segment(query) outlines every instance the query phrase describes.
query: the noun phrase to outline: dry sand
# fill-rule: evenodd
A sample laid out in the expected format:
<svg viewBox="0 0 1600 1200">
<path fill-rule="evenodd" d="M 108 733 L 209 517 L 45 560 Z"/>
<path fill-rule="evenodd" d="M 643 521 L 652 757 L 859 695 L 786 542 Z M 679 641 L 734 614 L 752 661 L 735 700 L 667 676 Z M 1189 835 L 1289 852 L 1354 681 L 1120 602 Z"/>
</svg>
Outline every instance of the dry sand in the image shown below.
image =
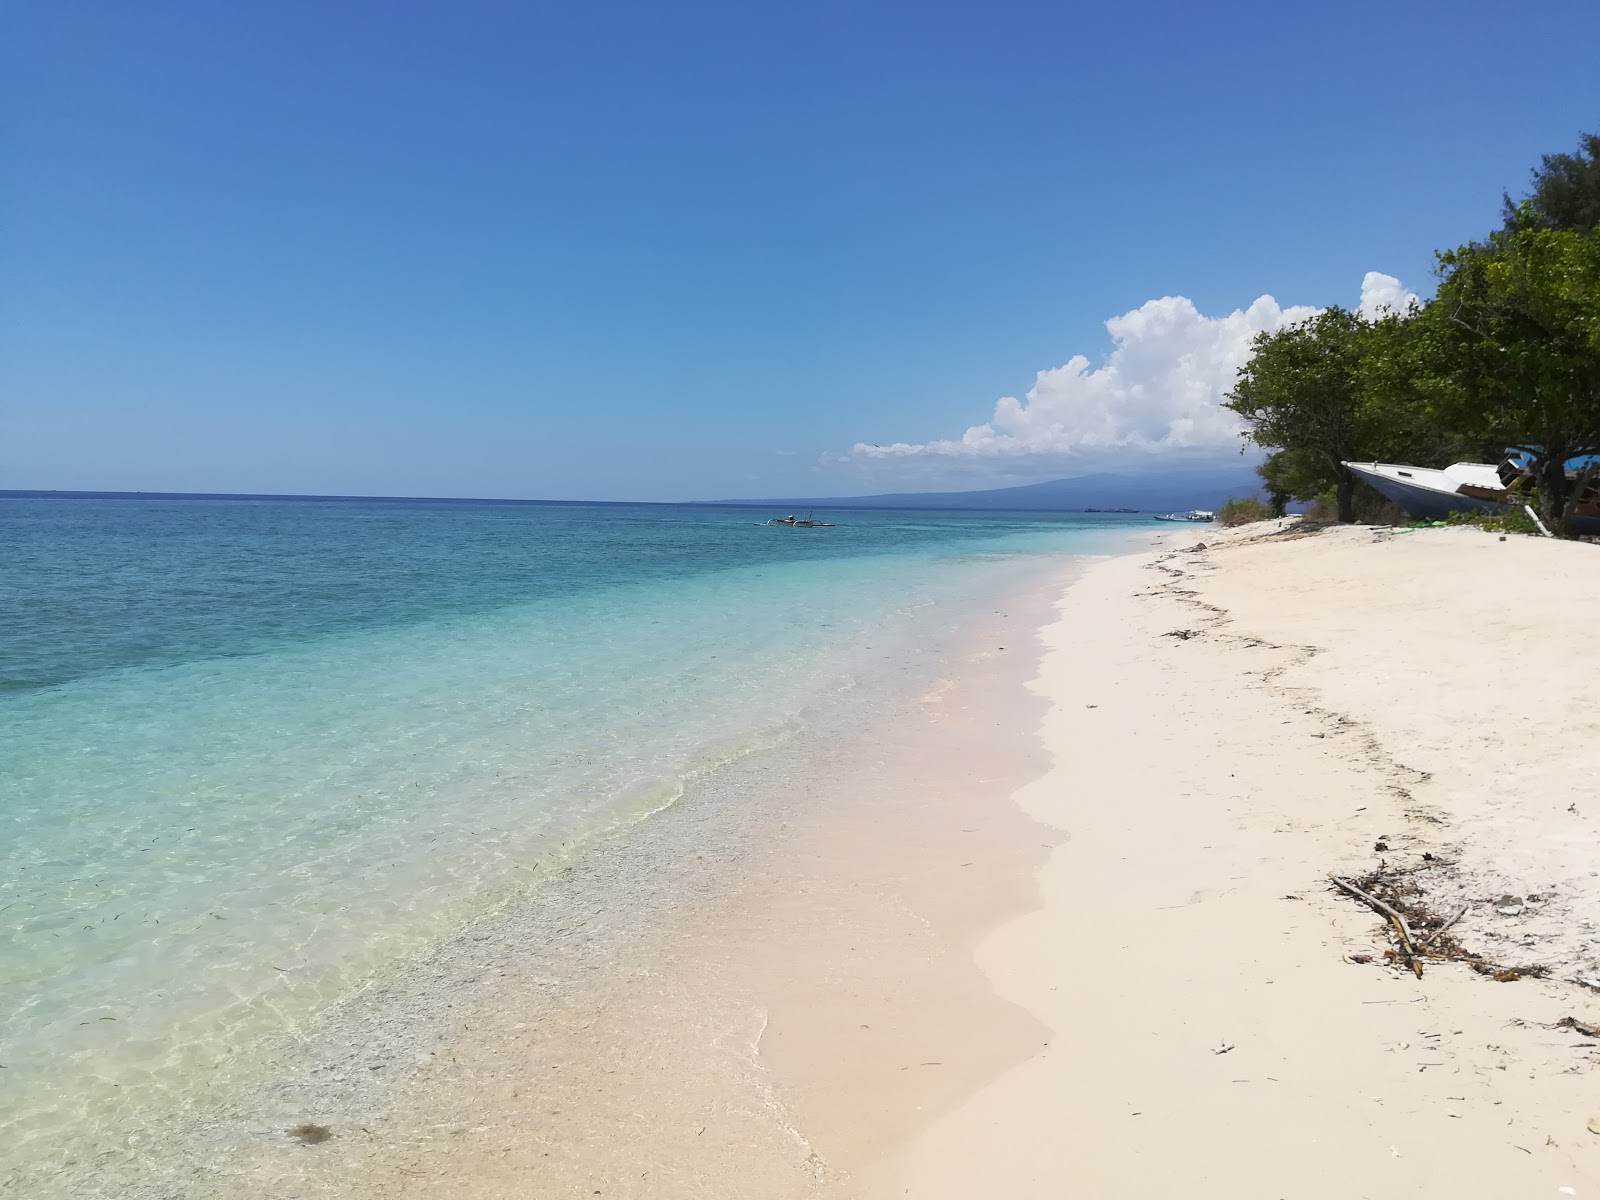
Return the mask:
<svg viewBox="0 0 1600 1200">
<path fill-rule="evenodd" d="M 998 1078 L 864 1174 L 870 1192 L 883 1197 L 1521 1197 L 1600 1196 L 1600 1091 L 1594 1040 L 1556 1023 L 1565 1016 L 1600 1024 L 1600 908 L 1597 778 L 1600 556 L 1593 547 L 1451 529 L 1396 533 L 1357 528 L 1266 538 L 1255 531 L 1174 535 L 1166 552 L 1097 564 L 1063 599 L 1035 688 L 1052 702 L 1042 733 L 1055 765 L 1017 795 L 1026 812 L 1066 835 L 1039 875 L 1042 908 L 1005 924 L 979 945 L 978 959 L 998 990 L 1049 1029 L 1049 1047 Z M 1361 875 L 1383 865 L 1441 913 L 1467 912 L 1450 933 L 1493 964 L 1547 967 L 1550 978 L 1495 982 L 1460 963 L 1427 963 L 1422 979 L 1383 957 L 1392 943 L 1375 913 L 1329 889 L 1328 874 Z"/>
</svg>

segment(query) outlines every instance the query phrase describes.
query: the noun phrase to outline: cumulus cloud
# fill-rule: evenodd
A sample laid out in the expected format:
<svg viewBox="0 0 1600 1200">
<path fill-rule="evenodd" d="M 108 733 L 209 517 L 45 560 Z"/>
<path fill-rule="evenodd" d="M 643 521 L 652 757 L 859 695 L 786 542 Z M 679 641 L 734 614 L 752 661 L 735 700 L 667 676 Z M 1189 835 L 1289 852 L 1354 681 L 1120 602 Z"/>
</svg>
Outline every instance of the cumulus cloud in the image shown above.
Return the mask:
<svg viewBox="0 0 1600 1200">
<path fill-rule="evenodd" d="M 999 398 L 990 420 L 970 427 L 958 438 L 916 443 L 856 444 L 844 458 L 858 465 L 983 466 L 994 472 L 1017 473 L 1092 459 L 1099 463 L 1128 461 L 1156 453 L 1214 457 L 1239 450 L 1241 421 L 1220 405 L 1249 356 L 1253 337 L 1314 316 L 1320 309 L 1304 306 L 1282 307 L 1268 294 L 1243 309 L 1218 317 L 1205 316 L 1185 297 L 1163 297 L 1105 322 L 1114 346 L 1102 365 L 1092 368 L 1088 358 L 1079 354 L 1060 367 L 1039 372 L 1025 396 Z M 1360 310 L 1369 317 L 1386 308 L 1402 313 L 1414 297 L 1393 277 L 1371 271 L 1363 280 Z"/>
<path fill-rule="evenodd" d="M 1363 279 L 1359 309 L 1361 315 L 1371 320 L 1386 314 L 1405 315 L 1412 305 L 1420 303 L 1418 296 L 1406 290 L 1397 278 L 1378 272 L 1368 272 Z"/>
</svg>

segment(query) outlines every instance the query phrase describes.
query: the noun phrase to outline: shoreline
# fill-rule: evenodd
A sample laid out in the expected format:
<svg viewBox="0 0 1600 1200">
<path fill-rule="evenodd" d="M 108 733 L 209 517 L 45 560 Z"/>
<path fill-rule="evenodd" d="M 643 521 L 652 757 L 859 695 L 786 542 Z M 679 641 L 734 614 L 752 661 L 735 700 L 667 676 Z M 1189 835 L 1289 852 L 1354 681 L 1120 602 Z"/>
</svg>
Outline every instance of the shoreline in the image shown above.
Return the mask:
<svg viewBox="0 0 1600 1200">
<path fill-rule="evenodd" d="M 1588 651 L 1570 625 L 1600 568 L 1569 548 L 1448 529 L 1417 538 L 1360 528 L 1308 533 L 1279 525 L 1158 534 L 1154 551 L 1071 558 L 925 654 L 892 660 L 878 686 L 815 712 L 807 736 L 727 765 L 663 811 L 353 999 L 282 1052 L 271 1077 L 181 1130 L 155 1131 L 121 1173 L 99 1170 L 95 1195 L 507 1199 L 528 1194 L 872 1200 L 1085 1194 L 1313 1197 L 1600 1193 L 1600 1138 L 1589 1127 L 1598 1044 L 1563 1020 L 1600 1027 L 1600 973 L 1600 924 L 1581 789 L 1600 767 L 1600 742 L 1569 738 L 1547 709 L 1486 726 L 1471 719 L 1514 660 L 1539 679 L 1564 669 L 1557 708 L 1580 713 Z M 1451 934 L 1484 961 L 1542 964 L 1551 976 L 1497 984 L 1458 961 L 1428 960 L 1420 981 L 1392 956 L 1385 924 L 1327 881 L 1376 873 L 1416 888 L 1412 915 L 1467 910 Z M 1493 578 L 1556 572 L 1564 586 L 1548 603 L 1469 587 L 1440 594 L 1433 580 Z M 284 1132 L 305 1121 L 330 1128 L 329 1141 L 302 1146 Z"/>
<path fill-rule="evenodd" d="M 1039 1032 L 1032 1020 L 992 993 L 969 953 L 983 930 L 1031 903 L 1030 879 L 1044 852 L 1040 831 L 1008 802 L 1012 790 L 1043 769 L 1034 734 L 1044 704 L 1022 688 L 1037 659 L 1030 645 L 1079 555 L 1047 565 L 1031 588 L 918 661 L 904 660 L 887 712 L 837 703 L 816 716 L 813 741 L 750 754 L 504 911 L 484 918 L 277 1046 L 259 1084 L 245 1080 L 218 1106 L 143 1136 L 127 1161 L 94 1165 L 94 1195 L 223 1197 L 285 1192 L 307 1196 L 510 1196 L 529 1186 L 603 1194 L 857 1195 L 856 1172 L 1034 1048 Z M 284 1132 L 306 1122 L 333 1130 L 328 1142 L 303 1147 Z M 956 893 L 946 885 L 950 870 L 966 873 Z"/>
<path fill-rule="evenodd" d="M 999 927 L 977 952 L 994 987 L 1050 1029 L 1050 1046 L 980 1090 L 871 1172 L 868 1196 L 942 1200 L 963 1197 L 1152 1196 L 1377 1197 L 1600 1194 L 1600 1122 L 1593 1081 L 1600 1043 L 1570 1025 L 1600 1023 L 1594 834 L 1583 800 L 1600 759 L 1583 683 L 1600 663 L 1583 614 L 1600 580 L 1600 563 L 1582 547 L 1449 529 L 1411 537 L 1361 528 L 1308 533 L 1272 525 L 1173 537 L 1155 553 L 1096 564 L 1063 598 L 1035 688 L 1052 701 L 1042 736 L 1055 759 L 1049 773 L 1017 793 L 1023 809 L 1063 837 L 1039 875 L 1042 906 Z M 1541 966 L 1550 978 L 1498 971 L 1493 981 L 1460 961 L 1427 961 L 1421 980 L 1393 957 L 1382 920 L 1329 885 L 1329 876 L 1375 873 L 1441 913 L 1466 913 L 1450 933 L 1485 959 Z M 1508 705 L 1505 680 L 1559 681 L 1548 705 Z"/>
</svg>

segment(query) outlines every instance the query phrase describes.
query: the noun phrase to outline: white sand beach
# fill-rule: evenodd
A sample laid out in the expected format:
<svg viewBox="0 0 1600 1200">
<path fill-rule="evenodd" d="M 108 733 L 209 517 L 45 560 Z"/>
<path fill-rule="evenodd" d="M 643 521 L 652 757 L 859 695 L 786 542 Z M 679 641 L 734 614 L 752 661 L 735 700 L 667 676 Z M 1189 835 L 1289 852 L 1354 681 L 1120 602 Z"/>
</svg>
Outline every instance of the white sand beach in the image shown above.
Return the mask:
<svg viewBox="0 0 1600 1200">
<path fill-rule="evenodd" d="M 1055 765 L 1018 795 L 1027 812 L 1066 835 L 1039 876 L 1042 907 L 995 930 L 977 953 L 994 986 L 1049 1028 L 1049 1043 L 870 1171 L 873 1195 L 918 1197 L 1200 1196 L 1241 1197 L 1594 1196 L 1600 1193 L 1600 1103 L 1594 1039 L 1558 1022 L 1600 1023 L 1600 809 L 1591 786 L 1600 767 L 1594 598 L 1600 591 L 1600 556 L 1587 546 L 1448 529 L 1403 533 L 1355 528 L 1263 538 L 1261 528 L 1174 536 L 1166 553 L 1099 564 L 1064 597 L 1035 689 L 1052 701 L 1043 734 Z M 1382 865 L 1411 874 L 1428 909 L 1462 918 L 1449 933 L 1493 965 L 1547 968 L 1548 978 L 1497 982 L 1461 963 L 1424 962 L 1422 979 L 1383 956 L 1392 943 L 1378 914 L 1329 888 L 1328 875 L 1359 876 Z"/>
</svg>

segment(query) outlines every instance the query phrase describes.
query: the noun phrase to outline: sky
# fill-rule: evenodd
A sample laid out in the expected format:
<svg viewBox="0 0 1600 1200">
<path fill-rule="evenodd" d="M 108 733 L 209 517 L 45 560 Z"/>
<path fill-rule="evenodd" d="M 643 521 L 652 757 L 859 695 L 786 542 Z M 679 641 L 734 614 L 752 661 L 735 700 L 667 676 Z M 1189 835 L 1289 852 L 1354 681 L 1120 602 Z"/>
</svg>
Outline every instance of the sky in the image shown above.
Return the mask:
<svg viewBox="0 0 1600 1200">
<path fill-rule="evenodd" d="M 1600 128 L 1600 4 L 1549 2 L 1518 16 L 1478 0 L 1314 6 L 1170 3 L 589 3 L 325 0 L 223 6 L 208 0 L 7 0 L 0 39 L 0 488 L 665 500 L 995 486 L 1103 470 L 1238 458 L 1238 429 L 1215 408 L 1254 332 L 1330 304 L 1377 306 L 1432 292 L 1433 251 L 1483 235 L 1543 153 L 1574 149 L 1580 130 Z"/>
</svg>

